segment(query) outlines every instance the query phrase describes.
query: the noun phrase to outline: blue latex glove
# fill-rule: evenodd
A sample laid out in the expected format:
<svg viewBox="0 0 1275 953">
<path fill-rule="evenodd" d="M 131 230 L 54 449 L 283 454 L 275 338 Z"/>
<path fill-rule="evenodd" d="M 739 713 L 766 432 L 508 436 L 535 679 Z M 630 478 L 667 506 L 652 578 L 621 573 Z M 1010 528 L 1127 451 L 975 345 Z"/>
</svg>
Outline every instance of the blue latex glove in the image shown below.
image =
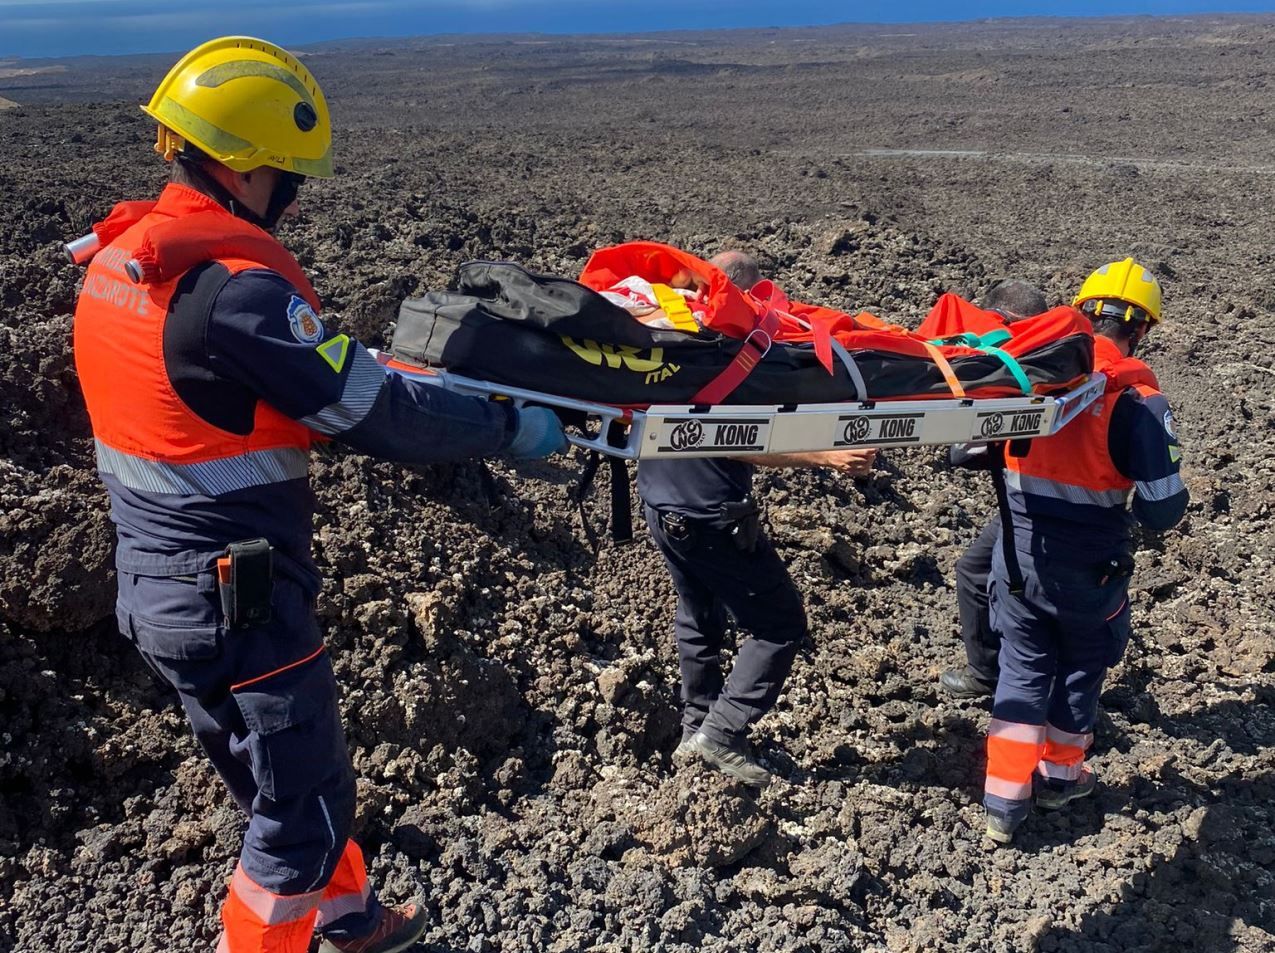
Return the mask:
<svg viewBox="0 0 1275 953">
<path fill-rule="evenodd" d="M 516 459 L 538 459 L 565 450 L 568 444 L 561 422 L 552 410 L 542 407 L 524 407 L 519 412 L 517 429 L 513 440 L 506 449 L 507 454 Z"/>
</svg>

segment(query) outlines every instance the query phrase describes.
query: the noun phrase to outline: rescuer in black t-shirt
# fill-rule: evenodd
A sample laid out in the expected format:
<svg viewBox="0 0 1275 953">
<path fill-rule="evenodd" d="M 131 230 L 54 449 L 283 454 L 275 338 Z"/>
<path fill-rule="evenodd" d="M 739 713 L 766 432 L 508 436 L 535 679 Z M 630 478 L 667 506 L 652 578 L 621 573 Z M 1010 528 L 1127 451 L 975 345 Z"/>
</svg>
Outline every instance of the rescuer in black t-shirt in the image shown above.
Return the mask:
<svg viewBox="0 0 1275 953">
<path fill-rule="evenodd" d="M 664 556 L 678 594 L 675 629 L 680 660 L 683 734 L 675 758 L 699 758 L 712 767 L 747 784 L 760 787 L 769 782 L 769 772 L 758 763 L 747 740 L 747 729 L 773 707 L 808 628 L 803 603 L 786 567 L 762 529 L 759 510 L 751 491 L 755 467 L 824 467 L 858 476 L 870 472 L 876 450 L 842 450 L 739 458 L 696 458 L 641 461 L 636 479 L 651 537 Z M 740 288 L 748 290 L 761 279 L 755 260 L 743 253 L 728 250 L 711 260 Z M 720 657 L 727 614 L 750 635 L 739 646 L 729 677 L 724 678 Z"/>
</svg>

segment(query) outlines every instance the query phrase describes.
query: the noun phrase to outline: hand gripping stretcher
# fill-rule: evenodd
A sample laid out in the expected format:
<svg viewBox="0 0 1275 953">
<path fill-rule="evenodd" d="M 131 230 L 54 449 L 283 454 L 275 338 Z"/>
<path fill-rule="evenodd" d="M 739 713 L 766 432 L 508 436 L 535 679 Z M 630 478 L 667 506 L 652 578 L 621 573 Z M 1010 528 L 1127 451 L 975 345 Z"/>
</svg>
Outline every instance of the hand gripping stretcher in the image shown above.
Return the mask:
<svg viewBox="0 0 1275 953">
<path fill-rule="evenodd" d="M 879 448 L 992 442 L 1046 437 L 1057 433 L 1103 393 L 1106 379 L 1099 373 L 1061 395 L 984 398 L 862 401 L 771 405 L 652 405 L 637 409 L 562 397 L 533 390 L 472 379 L 443 369 L 413 366 L 380 351 L 376 358 L 389 368 L 456 393 L 551 407 L 584 424 L 567 435 L 571 445 L 627 460 L 725 456 L 736 457 L 855 448 Z"/>
</svg>

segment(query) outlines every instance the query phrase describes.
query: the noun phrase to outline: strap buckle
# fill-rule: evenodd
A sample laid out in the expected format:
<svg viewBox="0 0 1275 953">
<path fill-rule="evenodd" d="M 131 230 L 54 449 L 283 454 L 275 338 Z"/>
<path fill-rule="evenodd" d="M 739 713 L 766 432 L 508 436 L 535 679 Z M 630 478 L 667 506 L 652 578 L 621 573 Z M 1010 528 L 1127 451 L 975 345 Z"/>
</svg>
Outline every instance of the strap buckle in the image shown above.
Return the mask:
<svg viewBox="0 0 1275 953">
<path fill-rule="evenodd" d="M 767 355 L 773 344 L 773 340 L 770 334 L 760 327 L 756 327 L 745 337 L 744 342 L 745 346 L 751 344 L 754 348 L 760 351 L 757 360 L 760 360 Z M 753 341 L 754 336 L 759 336 L 765 340 L 765 346 L 761 347 Z"/>
</svg>

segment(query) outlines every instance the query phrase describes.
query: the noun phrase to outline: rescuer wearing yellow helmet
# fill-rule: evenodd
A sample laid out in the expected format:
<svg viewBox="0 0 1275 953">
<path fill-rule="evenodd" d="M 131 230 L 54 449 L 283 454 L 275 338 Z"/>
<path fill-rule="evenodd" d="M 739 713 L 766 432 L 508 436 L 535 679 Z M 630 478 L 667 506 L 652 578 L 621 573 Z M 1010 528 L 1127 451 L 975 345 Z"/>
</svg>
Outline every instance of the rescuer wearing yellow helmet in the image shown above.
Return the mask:
<svg viewBox="0 0 1275 953">
<path fill-rule="evenodd" d="M 988 591 L 991 628 L 1000 635 L 999 666 L 988 738 L 984 801 L 989 839 L 1009 843 L 1032 806 L 1053 811 L 1095 791 L 1097 776 L 1087 756 L 1106 670 L 1120 660 L 1130 636 L 1129 578 L 1134 568 L 1129 530 L 1136 521 L 1151 530 L 1168 530 L 1183 517 L 1189 496 L 1180 474 L 1181 452 L 1169 406 L 1150 368 L 1131 354 L 1161 316 L 1161 288 L 1147 269 L 1129 258 L 1099 267 L 1084 283 L 1074 303 L 1094 323 L 1095 368 L 1105 379 L 1105 391 L 1091 407 L 1051 438 L 1031 442 L 1023 455 L 1012 449 L 1003 457 L 1002 532 L 992 556 Z"/>
<path fill-rule="evenodd" d="M 1003 528 L 998 518 L 993 519 L 957 563 L 956 574 L 961 633 L 967 656 L 966 665 L 943 672 L 939 680 L 943 691 L 956 697 L 973 698 L 993 695 L 997 679 L 1000 638 L 988 623 L 987 583 L 995 544 Z M 1102 266 L 1087 277 L 1072 304 L 1087 315 L 1098 329 L 1126 340 L 1131 355 L 1151 327 L 1161 321 L 1161 289 L 1154 276 L 1131 258 Z M 973 453 L 961 447 L 954 448 L 953 459 L 958 466 L 977 469 L 986 464 L 987 458 L 983 448 L 975 448 Z M 1037 300 L 1028 313 L 1043 312 L 1047 306 L 1043 294 L 1036 291 Z"/>
<path fill-rule="evenodd" d="M 1158 282 L 1150 272 L 1130 257 L 1104 265 L 1087 277 L 1072 305 L 1087 315 L 1096 326 L 1111 325 L 1122 327 L 1129 332 L 1130 355 L 1148 331 L 1161 320 L 1161 290 Z"/>
<path fill-rule="evenodd" d="M 234 214 L 271 230 L 294 200 L 305 177 L 332 177 L 330 112 L 322 92 L 309 70 L 290 54 L 270 43 L 245 37 L 224 37 L 201 45 L 186 55 L 166 76 L 142 110 L 159 124 L 155 149 L 167 160 L 177 160 L 176 177 L 190 176 L 198 187 L 205 188 Z"/>
<path fill-rule="evenodd" d="M 117 532 L 118 618 L 123 632 L 177 691 L 198 740 L 250 821 L 224 906 L 219 950 L 228 953 L 304 953 L 318 929 L 326 952 L 388 953 L 410 947 L 426 928 L 420 904 L 395 911 L 380 905 L 368 882 L 360 849 L 349 837 L 355 809 L 355 780 L 340 718 L 335 679 L 312 604 L 322 581 L 311 555 L 313 499 L 307 479 L 311 444 L 327 438 L 374 456 L 416 464 L 502 453 L 521 458 L 542 457 L 565 447 L 561 426 L 552 412 L 461 396 L 386 371 L 359 342 L 324 325 L 318 298 L 294 257 L 269 233 L 294 204 L 302 180 L 332 175 L 330 117 L 320 86 L 298 59 L 271 43 L 229 36 L 202 45 L 180 59 L 143 110 L 160 124 L 156 149 L 173 163 L 172 180 L 155 203 L 122 203 L 94 230 L 105 246 L 90 263 L 75 315 L 75 355 Z"/>
</svg>

